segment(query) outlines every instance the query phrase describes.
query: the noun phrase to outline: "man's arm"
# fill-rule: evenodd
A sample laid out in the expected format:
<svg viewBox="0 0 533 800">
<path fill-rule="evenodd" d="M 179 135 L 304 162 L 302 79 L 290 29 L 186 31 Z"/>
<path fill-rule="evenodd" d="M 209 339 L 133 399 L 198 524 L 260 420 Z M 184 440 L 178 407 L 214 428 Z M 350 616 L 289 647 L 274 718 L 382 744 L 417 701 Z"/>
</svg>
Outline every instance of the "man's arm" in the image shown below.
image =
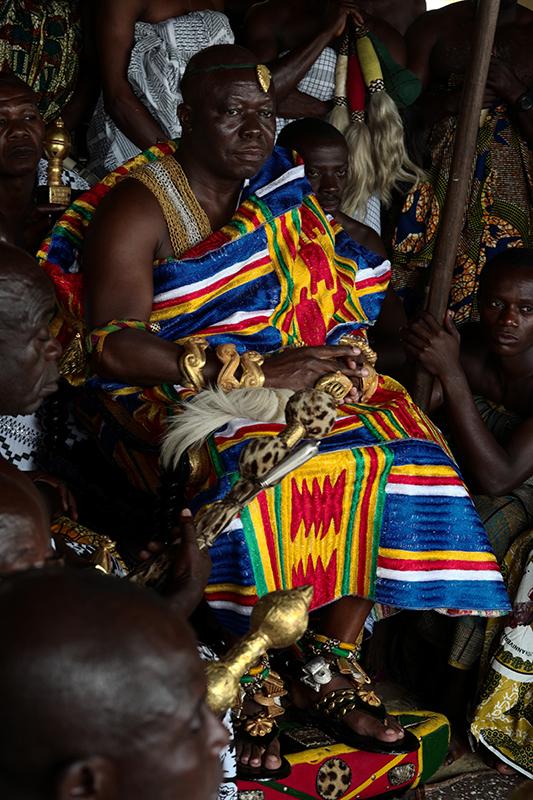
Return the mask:
<svg viewBox="0 0 533 800">
<path fill-rule="evenodd" d="M 118 127 L 139 149 L 143 150 L 151 146 L 159 139 L 168 138 L 158 123 L 135 95 L 128 81 L 128 68 L 134 41 L 134 32 L 135 24 L 145 10 L 146 0 L 114 0 L 110 3 L 105 0 L 97 0 L 96 11 L 96 36 L 105 108 Z"/>
<path fill-rule="evenodd" d="M 80 0 L 80 8 L 82 39 L 82 46 L 80 56 L 77 83 L 71 98 L 64 108 L 61 115 L 68 130 L 74 131 L 79 124 L 86 120 L 88 121 L 94 109 L 100 88 L 95 41 L 95 29 L 94 8 L 91 0 Z"/>
<path fill-rule="evenodd" d="M 329 106 L 311 97 L 304 108 L 302 104 L 308 96 L 300 92 L 295 92 L 297 85 L 324 49 L 343 32 L 348 12 L 359 13 L 353 0 L 343 0 L 329 3 L 323 24 L 317 34 L 302 44 L 279 57 L 281 49 L 279 31 L 280 19 L 272 14 L 269 6 L 259 5 L 248 14 L 245 26 L 245 43 L 257 57 L 269 65 L 274 79 L 278 104 L 278 113 L 290 116 L 301 116 L 305 114 L 320 116 L 327 112 Z"/>
<path fill-rule="evenodd" d="M 533 474 L 533 418 L 528 419 L 518 427 L 505 445 L 498 443 L 481 418 L 475 404 L 466 371 L 468 362 L 460 357 L 460 338 L 450 316 L 446 317 L 445 326 L 440 326 L 431 315 L 424 311 L 419 320 L 411 326 L 405 338 L 410 354 L 419 360 L 423 367 L 439 379 L 441 386 L 455 442 L 460 449 L 461 459 L 472 479 L 475 491 L 492 496 L 499 496 L 507 494 L 520 485 Z"/>
<path fill-rule="evenodd" d="M 89 329 L 105 325 L 113 319 L 149 320 L 153 303 L 153 263 L 166 232 L 166 225 L 158 203 L 149 190 L 136 180 L 125 180 L 103 200 L 88 233 L 83 261 Z M 155 385 L 179 382 L 180 374 L 178 364 L 180 347 L 142 330 L 126 329 L 107 336 L 101 353 L 93 356 L 93 368 L 103 377 L 135 385 Z"/>
</svg>

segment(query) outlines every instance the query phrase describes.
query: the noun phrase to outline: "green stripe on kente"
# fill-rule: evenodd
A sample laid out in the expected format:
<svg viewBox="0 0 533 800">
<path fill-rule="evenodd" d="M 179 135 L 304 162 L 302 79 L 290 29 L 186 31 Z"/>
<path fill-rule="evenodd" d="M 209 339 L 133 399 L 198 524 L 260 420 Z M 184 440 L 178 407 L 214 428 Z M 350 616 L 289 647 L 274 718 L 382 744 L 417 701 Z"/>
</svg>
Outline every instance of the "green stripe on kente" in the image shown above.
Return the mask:
<svg viewBox="0 0 533 800">
<path fill-rule="evenodd" d="M 285 564 L 283 547 L 282 518 L 281 514 L 282 496 L 282 484 L 280 483 L 274 488 L 274 505 L 277 530 L 277 535 L 279 558 L 279 570 L 283 590 L 287 588 L 285 577 Z"/>
<path fill-rule="evenodd" d="M 352 454 L 355 460 L 356 470 L 348 522 L 347 527 L 346 552 L 346 558 L 341 589 L 343 597 L 352 593 L 350 583 L 352 560 L 352 548 L 354 521 L 357 507 L 360 499 L 361 481 L 361 469 L 364 465 L 364 461 L 360 453 L 357 449 L 352 449 Z"/>
<path fill-rule="evenodd" d="M 248 549 L 249 555 L 253 570 L 257 595 L 260 597 L 268 593 L 268 589 L 265 577 L 262 560 L 248 506 L 241 513 L 241 520 Z"/>
<path fill-rule="evenodd" d="M 279 310 L 273 316 L 272 325 L 278 328 L 277 323 L 281 316 L 284 315 L 291 304 L 291 298 L 294 291 L 294 283 L 289 269 L 283 257 L 278 243 L 276 227 L 275 223 L 269 223 L 273 234 L 273 241 L 276 258 L 283 275 L 287 283 L 287 292 L 286 297 Z M 300 226 L 296 225 L 298 235 L 300 232 Z M 293 220 L 296 224 L 296 219 L 292 211 Z M 299 221 L 299 213 L 297 217 Z"/>
<path fill-rule="evenodd" d="M 377 563 L 384 510 L 386 498 L 386 487 L 391 469 L 394 462 L 394 455 L 390 448 L 386 447 L 381 447 L 382 451 L 385 457 L 385 462 L 382 473 L 379 479 L 376 501 L 376 506 L 372 539 L 372 566 L 370 571 L 371 577 L 371 596 L 374 596 L 376 578 L 377 576 Z"/>
</svg>

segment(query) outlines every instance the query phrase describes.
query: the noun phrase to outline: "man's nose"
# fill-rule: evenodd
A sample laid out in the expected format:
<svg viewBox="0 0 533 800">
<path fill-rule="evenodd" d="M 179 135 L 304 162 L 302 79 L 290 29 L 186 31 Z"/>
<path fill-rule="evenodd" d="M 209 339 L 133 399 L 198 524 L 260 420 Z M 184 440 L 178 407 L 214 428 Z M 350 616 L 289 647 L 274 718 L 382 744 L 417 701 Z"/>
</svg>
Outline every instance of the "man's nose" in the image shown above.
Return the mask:
<svg viewBox="0 0 533 800">
<path fill-rule="evenodd" d="M 502 324 L 507 326 L 516 327 L 519 325 L 519 313 L 518 309 L 513 307 L 514 306 L 510 306 L 503 309 L 500 315 L 500 320 Z"/>
<path fill-rule="evenodd" d="M 261 131 L 261 128 L 257 114 L 253 113 L 247 115 L 243 121 L 243 123 L 241 131 L 242 135 L 248 138 L 254 138 L 260 135 Z"/>
<path fill-rule="evenodd" d="M 46 360 L 51 361 L 57 361 L 60 357 L 62 353 L 62 347 L 58 339 L 52 336 L 46 344 L 45 349 L 45 356 Z"/>
<path fill-rule="evenodd" d="M 26 125 L 24 120 L 13 120 L 8 123 L 8 127 L 7 136 L 10 138 L 23 137 L 28 135 L 27 125 Z"/>
<path fill-rule="evenodd" d="M 211 711 L 208 711 L 209 716 L 208 723 L 208 747 L 213 754 L 218 756 L 223 749 L 229 744 L 230 738 L 228 729 L 224 725 Z"/>
</svg>

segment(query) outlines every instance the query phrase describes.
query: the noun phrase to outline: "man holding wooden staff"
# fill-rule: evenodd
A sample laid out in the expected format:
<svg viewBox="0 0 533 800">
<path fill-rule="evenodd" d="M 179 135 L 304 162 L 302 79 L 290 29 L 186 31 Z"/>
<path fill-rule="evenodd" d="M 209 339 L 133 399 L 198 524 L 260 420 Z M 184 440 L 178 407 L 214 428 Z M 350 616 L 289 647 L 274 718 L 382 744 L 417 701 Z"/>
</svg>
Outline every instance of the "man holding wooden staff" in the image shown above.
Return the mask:
<svg viewBox="0 0 533 800">
<path fill-rule="evenodd" d="M 533 13 L 512 0 L 501 0 L 500 8 L 480 121 L 473 172 L 463 225 L 456 252 L 450 304 L 458 324 L 477 317 L 476 297 L 480 274 L 487 260 L 510 247 L 530 246 L 533 238 L 533 58 L 531 46 L 533 31 Z M 449 182 L 452 154 L 465 73 L 469 59 L 478 3 L 474 0 L 465 0 L 442 9 L 424 14 L 412 25 L 408 33 L 409 67 L 422 79 L 425 89 L 421 102 L 429 154 L 428 181 L 409 193 L 400 216 L 394 243 L 395 286 L 403 295 L 410 313 L 420 307 L 440 226 L 444 201 Z"/>
</svg>

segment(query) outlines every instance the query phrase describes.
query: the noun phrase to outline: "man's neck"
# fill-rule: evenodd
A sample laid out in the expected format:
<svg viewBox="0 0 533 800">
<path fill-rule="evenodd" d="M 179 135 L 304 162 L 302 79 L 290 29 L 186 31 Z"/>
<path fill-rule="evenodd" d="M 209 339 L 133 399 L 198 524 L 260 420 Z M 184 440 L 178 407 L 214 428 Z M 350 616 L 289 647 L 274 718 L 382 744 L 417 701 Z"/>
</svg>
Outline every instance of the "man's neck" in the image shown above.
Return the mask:
<svg viewBox="0 0 533 800">
<path fill-rule="evenodd" d="M 498 359 L 502 373 L 505 379 L 512 380 L 523 379 L 533 376 L 533 348 L 530 348 L 529 350 L 518 355 L 506 357 L 500 356 Z"/>
<path fill-rule="evenodd" d="M 175 155 L 176 159 L 181 166 L 187 178 L 191 188 L 198 202 L 209 218 L 212 230 L 217 230 L 230 220 L 236 208 L 242 187 L 242 181 L 227 179 L 215 175 L 201 164 L 196 157 L 187 152 L 186 148 L 179 148 Z"/>
<path fill-rule="evenodd" d="M 26 175 L 13 177 L 13 176 L 0 176 L 0 210 L 5 216 L 13 217 L 24 212 L 32 205 L 36 178 L 35 173 L 32 172 Z"/>
</svg>

